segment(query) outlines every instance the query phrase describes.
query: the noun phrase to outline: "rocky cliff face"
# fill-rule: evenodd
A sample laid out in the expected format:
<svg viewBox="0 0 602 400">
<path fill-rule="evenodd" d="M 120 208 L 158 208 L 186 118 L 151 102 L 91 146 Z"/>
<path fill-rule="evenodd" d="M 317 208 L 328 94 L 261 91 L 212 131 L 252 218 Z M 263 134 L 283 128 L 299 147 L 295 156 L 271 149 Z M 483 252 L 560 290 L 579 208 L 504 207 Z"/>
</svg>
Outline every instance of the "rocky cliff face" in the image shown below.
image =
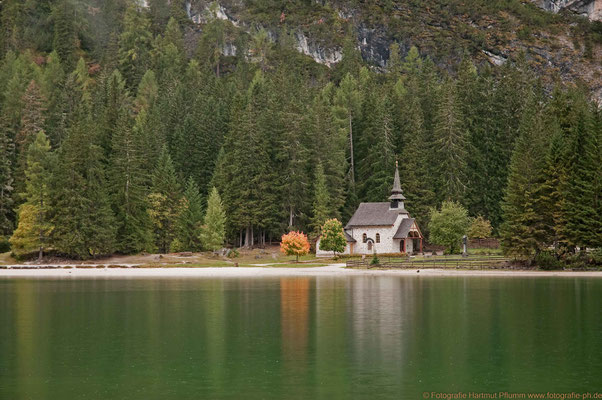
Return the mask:
<svg viewBox="0 0 602 400">
<path fill-rule="evenodd" d="M 602 21 L 602 0 L 534 0 L 537 5 L 545 9 L 556 13 L 566 9 L 574 12 L 580 15 L 588 17 L 591 20 L 598 21 Z"/>
</svg>

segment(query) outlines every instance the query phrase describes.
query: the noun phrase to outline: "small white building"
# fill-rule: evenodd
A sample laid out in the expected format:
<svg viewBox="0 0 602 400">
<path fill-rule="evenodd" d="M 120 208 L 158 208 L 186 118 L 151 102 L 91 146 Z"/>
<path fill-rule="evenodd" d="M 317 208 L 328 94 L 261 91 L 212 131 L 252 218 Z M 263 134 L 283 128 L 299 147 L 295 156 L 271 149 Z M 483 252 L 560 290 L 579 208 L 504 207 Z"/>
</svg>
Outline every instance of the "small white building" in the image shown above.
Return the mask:
<svg viewBox="0 0 602 400">
<path fill-rule="evenodd" d="M 422 252 L 422 246 L 423 236 L 416 222 L 404 207 L 404 198 L 400 185 L 398 167 L 396 162 L 393 188 L 388 202 L 379 202 L 361 203 L 345 227 L 344 232 L 348 243 L 343 254 L 380 254 L 405 253 L 409 254 Z M 317 240 L 316 247 L 316 256 L 332 256 L 332 252 L 323 251 L 319 249 L 320 239 Z"/>
</svg>

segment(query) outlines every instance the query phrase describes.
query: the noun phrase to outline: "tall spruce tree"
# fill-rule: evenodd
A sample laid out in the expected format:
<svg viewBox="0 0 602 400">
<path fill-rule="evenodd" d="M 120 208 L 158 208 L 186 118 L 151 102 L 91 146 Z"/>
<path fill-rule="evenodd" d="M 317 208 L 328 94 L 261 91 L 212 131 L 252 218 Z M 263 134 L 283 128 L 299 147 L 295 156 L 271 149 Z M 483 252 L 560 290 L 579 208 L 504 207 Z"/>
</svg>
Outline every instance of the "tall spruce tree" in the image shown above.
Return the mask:
<svg viewBox="0 0 602 400">
<path fill-rule="evenodd" d="M 49 236 L 52 230 L 50 219 L 50 209 L 49 205 L 52 164 L 52 155 L 50 151 L 50 144 L 44 132 L 40 130 L 27 150 L 27 164 L 25 172 L 26 178 L 26 189 L 22 197 L 26 200 L 19 208 L 19 223 L 10 240 L 12 252 L 18 256 L 24 256 L 35 251 L 38 251 L 38 260 L 42 259 L 44 250 L 49 244 Z"/>
<path fill-rule="evenodd" d="M 203 221 L 201 232 L 201 240 L 203 248 L 207 250 L 215 251 L 221 248 L 224 244 L 226 232 L 226 216 L 221 198 L 217 190 L 214 186 L 210 192 L 208 199 L 206 212 Z"/>
<path fill-rule="evenodd" d="M 148 201 L 149 205 L 148 212 L 153 224 L 155 245 L 161 253 L 165 253 L 169 252 L 173 241 L 176 235 L 176 221 L 180 199 L 180 187 L 172 160 L 166 148 L 164 147 L 157 161 L 152 177 L 152 183 L 151 192 L 148 196 Z"/>
<path fill-rule="evenodd" d="M 595 248 L 602 245 L 602 182 L 602 170 L 600 166 L 602 161 L 602 148 L 600 140 L 599 124 L 593 116 L 594 111 L 590 110 L 583 93 L 575 104 L 579 117 L 572 128 L 571 137 L 568 148 L 570 156 L 571 167 L 568 171 L 568 177 L 565 194 L 566 200 L 565 206 L 566 216 L 566 237 L 569 243 L 580 248 Z"/>
<path fill-rule="evenodd" d="M 105 176 L 103 151 L 98 142 L 96 127 L 84 103 L 77 112 L 74 122 L 58 152 L 57 166 L 53 174 L 52 197 L 53 223 L 52 243 L 58 253 L 74 258 L 84 259 L 112 253 L 115 249 L 115 221 L 110 205 Z"/>
<path fill-rule="evenodd" d="M 182 250 L 189 251 L 201 251 L 201 227 L 203 220 L 202 199 L 197 185 L 194 180 L 190 177 L 187 182 L 180 204 L 176 227 L 177 233 L 176 237 Z"/>
<path fill-rule="evenodd" d="M 124 28 L 119 38 L 119 61 L 120 69 L 129 87 L 136 87 L 143 75 L 146 69 L 150 67 L 150 54 L 152 43 L 152 34 L 150 31 L 150 22 L 145 10 L 138 6 L 137 2 L 133 1 L 129 5 L 125 13 L 123 24 Z"/>
<path fill-rule="evenodd" d="M 543 110 L 538 97 L 532 94 L 521 119 L 520 134 L 511 161 L 508 182 L 503 207 L 505 221 L 501 228 L 502 247 L 507 254 L 524 257 L 532 256 L 541 250 L 545 237 L 545 228 L 542 224 L 540 210 L 535 196 L 541 189 L 543 178 L 544 156 L 546 152 L 546 143 L 545 136 L 547 132 Z"/>
<path fill-rule="evenodd" d="M 332 218 L 333 213 L 331 200 L 326 183 L 326 179 L 321 162 L 316 166 L 314 178 L 314 194 L 312 208 L 312 215 L 310 227 L 313 234 L 316 237 L 320 235 L 322 226 L 323 226 L 326 220 Z"/>
<path fill-rule="evenodd" d="M 437 196 L 439 201 L 445 200 L 459 202 L 464 200 L 466 188 L 466 167 L 467 149 L 466 130 L 463 124 L 456 94 L 456 86 L 452 80 L 448 80 L 443 86 L 440 99 L 435 117 L 433 152 L 436 161 L 437 169 L 435 179 L 437 183 Z"/>
<path fill-rule="evenodd" d="M 12 232 L 14 224 L 13 203 L 14 205 L 13 194 L 14 190 L 13 167 L 13 162 L 14 146 L 11 139 L 4 130 L 0 130 L 0 235 L 8 235 Z"/>
<path fill-rule="evenodd" d="M 52 13 L 52 17 L 54 29 L 53 48 L 59 56 L 61 63 L 66 71 L 71 71 L 74 67 L 77 59 L 78 43 L 77 31 L 75 26 L 76 16 L 74 11 L 74 7 L 71 0 L 59 0 L 54 6 Z"/>
<path fill-rule="evenodd" d="M 116 236 L 116 250 L 123 253 L 134 253 L 152 249 L 152 234 L 151 223 L 147 210 L 147 200 L 148 190 L 146 185 L 150 175 L 145 167 L 146 163 L 145 143 L 133 128 L 127 115 L 122 115 L 117 121 L 111 144 L 111 154 L 109 166 L 109 181 L 112 207 L 114 211 L 117 225 Z"/>
</svg>

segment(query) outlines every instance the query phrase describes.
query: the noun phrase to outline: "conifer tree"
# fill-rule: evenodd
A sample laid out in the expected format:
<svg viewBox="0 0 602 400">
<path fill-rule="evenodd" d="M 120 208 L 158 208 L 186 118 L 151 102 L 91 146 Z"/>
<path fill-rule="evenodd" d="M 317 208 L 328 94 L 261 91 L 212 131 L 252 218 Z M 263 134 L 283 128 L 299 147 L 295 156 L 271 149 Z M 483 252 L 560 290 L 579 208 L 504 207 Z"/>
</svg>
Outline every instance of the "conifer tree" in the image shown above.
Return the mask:
<svg viewBox="0 0 602 400">
<path fill-rule="evenodd" d="M 203 221 L 203 225 L 201 231 L 201 240 L 203 248 L 207 250 L 215 251 L 221 248 L 224 244 L 226 231 L 226 216 L 220 195 L 215 187 L 213 187 L 210 192 L 207 204 L 207 209 Z"/>
<path fill-rule="evenodd" d="M 131 104 L 131 99 L 126 88 L 126 83 L 121 74 L 118 70 L 114 70 L 110 75 L 104 77 L 102 86 L 101 86 L 99 95 L 96 100 L 99 104 L 95 109 L 97 110 L 98 118 L 101 122 L 99 125 L 99 140 L 102 147 L 107 158 L 109 157 L 112 147 L 113 136 L 115 135 L 118 128 L 118 124 L 122 122 L 129 126 L 129 111 Z"/>
<path fill-rule="evenodd" d="M 314 178 L 314 198 L 312 208 L 312 215 L 310 227 L 314 236 L 319 236 L 322 227 L 325 221 L 333 216 L 332 204 L 326 183 L 326 179 L 321 162 L 316 166 Z"/>
<path fill-rule="evenodd" d="M 558 250 L 567 248 L 568 242 L 565 235 L 566 229 L 566 209 L 565 200 L 566 187 L 568 178 L 566 164 L 566 155 L 567 147 L 565 143 L 562 131 L 555 125 L 551 123 L 551 137 L 545 157 L 543 171 L 542 182 L 536 198 L 544 231 L 549 243 L 553 245 Z"/>
<path fill-rule="evenodd" d="M 59 54 L 54 51 L 48 55 L 46 65 L 43 71 L 40 84 L 41 88 L 41 97 L 46 100 L 44 120 L 44 129 L 49 139 L 52 146 L 58 146 L 61 142 L 65 127 L 65 111 L 66 95 L 64 91 L 65 81 L 66 76 L 63 68 L 59 60 Z"/>
<path fill-rule="evenodd" d="M 115 221 L 110 205 L 105 175 L 102 149 L 98 143 L 96 129 L 84 103 L 79 108 L 69 131 L 58 153 L 57 168 L 53 174 L 52 197 L 53 223 L 52 243 L 57 252 L 69 257 L 84 259 L 112 253 L 115 248 Z"/>
<path fill-rule="evenodd" d="M 331 84 L 327 84 L 314 98 L 310 109 L 307 114 L 308 121 L 307 136 L 309 140 L 307 146 L 310 152 L 309 158 L 312 165 L 322 164 L 324 172 L 326 185 L 331 202 L 331 217 L 340 218 L 340 213 L 345 201 L 345 178 L 348 164 L 345 156 L 347 145 L 346 133 L 341 131 L 338 127 L 332 112 L 332 97 L 335 87 Z"/>
<path fill-rule="evenodd" d="M 25 171 L 27 167 L 27 150 L 29 146 L 35 139 L 37 134 L 44 129 L 44 100 L 41 95 L 39 86 L 33 79 L 28 86 L 22 98 L 23 109 L 21 118 L 20 129 L 15 138 L 17 160 L 16 163 L 17 170 L 16 171 L 15 188 L 16 192 L 20 194 L 25 192 Z"/>
<path fill-rule="evenodd" d="M 205 27 L 201 36 L 197 50 L 197 57 L 201 62 L 206 61 L 215 72 L 215 75 L 219 78 L 221 74 L 221 66 L 222 50 L 225 43 L 225 25 L 223 21 L 217 17 L 218 3 L 212 3 L 209 8 L 210 18 Z"/>
<path fill-rule="evenodd" d="M 569 244 L 583 248 L 595 248 L 602 245 L 602 170 L 601 166 L 602 160 L 602 144 L 600 140 L 600 129 L 583 97 L 574 106 L 580 107 L 578 120 L 574 126 L 568 149 L 571 156 L 571 167 L 568 171 L 568 177 L 565 196 L 566 200 L 566 236 Z"/>
<path fill-rule="evenodd" d="M 135 2 L 131 2 L 125 13 L 123 25 L 124 29 L 119 38 L 119 65 L 125 79 L 129 87 L 136 87 L 150 63 L 150 54 L 152 43 L 152 35 L 150 31 L 150 22 L 144 10 L 140 9 Z"/>
<path fill-rule="evenodd" d="M 426 234 L 428 230 L 427 222 L 430 209 L 436 206 L 435 196 L 432 185 L 433 178 L 429 173 L 429 164 L 432 142 L 427 138 L 419 99 L 414 96 L 415 90 L 409 89 L 404 98 L 404 124 L 402 148 L 399 166 L 400 170 L 401 186 L 407 199 L 405 203 Z"/>
<path fill-rule="evenodd" d="M 466 132 L 461 117 L 455 92 L 456 88 L 454 84 L 450 79 L 443 87 L 435 118 L 434 135 L 434 152 L 437 163 L 438 174 L 434 177 L 438 184 L 438 199 L 460 202 L 464 200 L 466 185 L 466 159 L 467 149 Z"/>
<path fill-rule="evenodd" d="M 34 251 L 38 251 L 38 259 L 42 260 L 44 249 L 49 245 L 49 235 L 52 229 L 50 221 L 49 195 L 51 180 L 52 160 L 50 150 L 50 144 L 43 131 L 39 131 L 34 141 L 27 150 L 27 161 L 25 173 L 26 177 L 26 189 L 23 195 L 25 202 L 19 209 L 19 223 L 10 240 L 12 251 L 17 256 L 23 256 Z"/>
<path fill-rule="evenodd" d="M 162 35 L 158 35 L 154 41 L 151 54 L 153 69 L 158 72 L 159 81 L 168 81 L 177 79 L 180 75 L 184 67 L 185 60 L 183 38 L 178 23 L 174 18 L 170 18 L 165 31 Z"/>
<path fill-rule="evenodd" d="M 359 117 L 361 106 L 361 97 L 356 80 L 348 73 L 342 81 L 336 93 L 334 100 L 334 108 L 335 114 L 340 123 L 341 129 L 347 132 L 348 142 L 348 147 L 349 169 L 348 173 L 349 185 L 352 195 L 355 195 L 355 168 L 354 145 L 353 130 L 355 117 Z"/>
<path fill-rule="evenodd" d="M 150 219 L 147 210 L 147 184 L 150 175 L 145 166 L 145 151 L 144 142 L 137 136 L 137 132 L 133 129 L 127 116 L 123 115 L 119 118 L 112 138 L 111 149 L 111 156 L 109 166 L 109 181 L 112 207 L 114 211 L 117 225 L 116 236 L 116 250 L 123 253 L 134 253 L 152 249 L 152 235 Z"/>
<path fill-rule="evenodd" d="M 362 134 L 360 143 L 365 150 L 365 154 L 358 168 L 361 183 L 360 197 L 362 201 L 385 201 L 389 196 L 391 188 L 391 177 L 395 161 L 392 124 L 388 111 L 388 98 L 381 96 L 377 98 L 374 92 L 367 101 L 372 112 L 365 114 L 364 130 Z"/>
<path fill-rule="evenodd" d="M 198 186 L 192 178 L 189 178 L 181 200 L 177 222 L 177 238 L 182 249 L 186 251 L 199 251 L 201 248 L 200 233 L 201 235 L 201 226 L 203 222 L 202 207 L 202 201 Z"/>
<path fill-rule="evenodd" d="M 166 148 L 164 147 L 157 161 L 157 164 L 152 176 L 152 183 L 151 192 L 148 196 L 149 207 L 148 212 L 154 227 L 155 246 L 163 253 L 170 251 L 172 243 L 176 235 L 176 221 L 180 197 L 180 187 L 172 160 Z"/>
<path fill-rule="evenodd" d="M 0 235 L 7 235 L 11 233 L 13 228 L 13 203 L 14 205 L 13 197 L 14 185 L 12 161 L 13 163 L 14 145 L 4 130 L 0 130 Z"/>
<path fill-rule="evenodd" d="M 54 28 L 53 48 L 59 56 L 61 63 L 66 71 L 70 71 L 74 68 L 76 61 L 76 55 L 78 48 L 78 41 L 76 29 L 74 23 L 76 17 L 72 6 L 70 0 L 60 0 L 54 7 L 52 13 L 52 17 Z"/>
<path fill-rule="evenodd" d="M 140 159 L 142 171 L 153 171 L 162 149 L 166 145 L 161 124 L 161 117 L 158 105 L 159 88 L 152 70 L 148 70 L 143 77 L 137 91 L 137 95 L 134 101 L 134 110 L 136 114 L 133 129 L 135 139 L 140 147 L 144 149 L 144 156 Z M 146 185 L 150 187 L 150 180 L 151 174 L 147 173 Z"/>
<path fill-rule="evenodd" d="M 545 228 L 541 225 L 540 212 L 536 198 L 536 193 L 541 190 L 543 176 L 542 171 L 546 149 L 545 140 L 546 129 L 542 108 L 536 95 L 532 95 L 520 123 L 520 134 L 511 161 L 508 181 L 503 206 L 505 221 L 501 228 L 502 247 L 507 254 L 528 257 L 540 251 L 544 237 Z"/>
</svg>

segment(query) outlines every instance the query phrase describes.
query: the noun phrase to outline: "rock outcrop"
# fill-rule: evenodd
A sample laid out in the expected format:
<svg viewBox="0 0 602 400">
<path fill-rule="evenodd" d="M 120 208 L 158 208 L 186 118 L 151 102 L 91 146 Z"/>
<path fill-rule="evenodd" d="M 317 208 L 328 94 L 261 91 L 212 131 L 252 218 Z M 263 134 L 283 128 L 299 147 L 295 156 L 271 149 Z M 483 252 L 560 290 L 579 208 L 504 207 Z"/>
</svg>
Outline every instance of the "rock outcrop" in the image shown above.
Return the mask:
<svg viewBox="0 0 602 400">
<path fill-rule="evenodd" d="M 598 21 L 602 21 L 602 0 L 535 0 L 536 4 L 546 10 L 551 11 L 556 13 L 566 9 L 576 13 L 580 15 L 588 17 L 591 20 Z"/>
</svg>

